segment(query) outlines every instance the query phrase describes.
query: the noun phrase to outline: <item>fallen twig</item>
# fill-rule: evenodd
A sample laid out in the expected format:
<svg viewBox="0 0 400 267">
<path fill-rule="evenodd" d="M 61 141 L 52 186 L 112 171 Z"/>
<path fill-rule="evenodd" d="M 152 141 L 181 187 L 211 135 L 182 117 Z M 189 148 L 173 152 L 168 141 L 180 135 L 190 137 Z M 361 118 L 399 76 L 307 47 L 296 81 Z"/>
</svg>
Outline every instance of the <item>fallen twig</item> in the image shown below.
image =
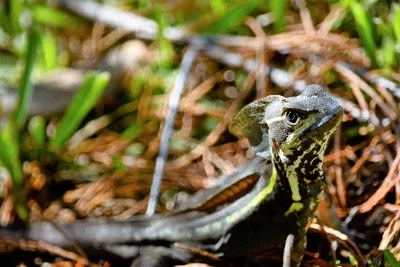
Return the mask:
<svg viewBox="0 0 400 267">
<path fill-rule="evenodd" d="M 49 253 L 55 255 L 77 262 L 86 266 L 91 266 L 95 267 L 100 265 L 90 263 L 87 259 L 80 256 L 75 253 L 68 251 L 57 246 L 51 245 L 45 242 L 41 241 L 31 241 L 21 240 L 17 242 L 9 240 L 0 240 L 0 246 L 2 247 L 2 251 L 7 250 L 20 249 L 26 251 L 44 251 Z"/>
<path fill-rule="evenodd" d="M 400 183 L 400 172 L 399 168 L 400 164 L 400 149 L 397 149 L 397 154 L 386 177 L 379 188 L 369 199 L 359 206 L 359 213 L 365 213 L 371 210 L 379 201 L 383 199 L 390 190 L 394 187 L 396 183 Z M 397 175 L 394 174 L 397 172 Z"/>
<path fill-rule="evenodd" d="M 165 164 L 168 153 L 169 147 L 169 141 L 171 137 L 173 129 L 173 125 L 178 109 L 180 99 L 184 89 L 185 82 L 190 72 L 190 70 L 197 55 L 199 50 L 199 46 L 191 46 L 185 53 L 183 57 L 180 69 L 176 78 L 174 86 L 169 97 L 169 112 L 166 119 L 161 137 L 161 141 L 159 150 L 159 154 L 156 161 L 156 165 L 151 188 L 149 201 L 147 210 L 146 215 L 150 216 L 154 214 L 160 189 Z"/>
<path fill-rule="evenodd" d="M 359 266 L 364 266 L 365 264 L 365 260 L 362 254 L 356 245 L 344 234 L 338 231 L 333 229 L 326 226 L 322 226 L 318 224 L 312 223 L 310 226 L 310 230 L 318 232 L 322 232 L 326 233 L 329 237 L 335 240 L 340 244 L 347 248 L 354 256 L 358 262 Z"/>
</svg>

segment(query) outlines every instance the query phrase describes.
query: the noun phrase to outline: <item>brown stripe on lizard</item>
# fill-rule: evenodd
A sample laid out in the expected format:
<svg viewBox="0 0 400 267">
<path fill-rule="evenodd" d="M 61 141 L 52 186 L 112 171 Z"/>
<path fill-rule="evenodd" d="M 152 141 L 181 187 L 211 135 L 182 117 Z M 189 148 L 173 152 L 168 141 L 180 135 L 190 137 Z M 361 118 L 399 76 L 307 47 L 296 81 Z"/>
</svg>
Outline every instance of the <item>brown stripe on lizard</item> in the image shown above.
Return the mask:
<svg viewBox="0 0 400 267">
<path fill-rule="evenodd" d="M 241 179 L 229 187 L 225 188 L 209 199 L 197 208 L 194 209 L 196 210 L 210 212 L 214 210 L 219 206 L 223 204 L 228 204 L 233 202 L 250 192 L 258 180 L 260 174 L 256 173 L 251 175 L 250 175 Z"/>
</svg>

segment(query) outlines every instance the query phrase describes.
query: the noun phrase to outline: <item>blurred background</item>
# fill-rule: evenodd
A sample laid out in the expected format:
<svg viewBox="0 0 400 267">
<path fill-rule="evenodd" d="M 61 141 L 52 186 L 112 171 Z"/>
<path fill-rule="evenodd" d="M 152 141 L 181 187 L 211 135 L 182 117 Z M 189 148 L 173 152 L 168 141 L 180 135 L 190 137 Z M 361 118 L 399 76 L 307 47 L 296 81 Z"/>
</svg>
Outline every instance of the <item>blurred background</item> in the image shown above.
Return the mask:
<svg viewBox="0 0 400 267">
<path fill-rule="evenodd" d="M 193 193 L 216 182 L 218 176 L 235 172 L 236 166 L 252 156 L 247 140 L 238 140 L 228 132 L 229 123 L 240 108 L 251 101 L 270 94 L 296 96 L 309 84 L 316 83 L 327 89 L 341 104 L 345 111 L 344 119 L 328 149 L 324 167 L 328 180 L 326 191 L 341 222 L 338 228 L 349 236 L 354 247 L 343 245 L 331 252 L 328 245 L 317 245 L 324 235 L 320 232 L 312 234 L 306 266 L 352 265 L 361 257 L 372 266 L 393 266 L 400 257 L 400 124 L 399 116 L 400 82 L 400 4 L 396 1 L 353 0 L 325 1 L 238 0 L 154 1 L 0 0 L 0 204 L 0 222 L 4 225 L 17 221 L 32 222 L 47 220 L 55 222 L 74 222 L 79 219 L 105 219 L 122 220 L 146 211 L 159 147 L 169 147 L 156 212 L 162 213 L 171 210 Z M 3 240 L 0 244 L 9 246 L 11 251 L 25 249 L 22 244 L 10 244 Z M 32 245 L 33 258 L 37 258 L 39 251 L 50 249 Z M 161 138 L 165 126 L 173 132 L 171 138 Z M 174 113 L 174 101 L 177 106 L 176 117 L 170 116 L 172 125 L 165 124 L 167 116 Z M 65 255 L 58 255 L 66 264 L 75 261 Z M 54 257 L 46 257 L 47 262 L 55 262 Z M 21 258 L 15 258 L 16 266 Z"/>
</svg>

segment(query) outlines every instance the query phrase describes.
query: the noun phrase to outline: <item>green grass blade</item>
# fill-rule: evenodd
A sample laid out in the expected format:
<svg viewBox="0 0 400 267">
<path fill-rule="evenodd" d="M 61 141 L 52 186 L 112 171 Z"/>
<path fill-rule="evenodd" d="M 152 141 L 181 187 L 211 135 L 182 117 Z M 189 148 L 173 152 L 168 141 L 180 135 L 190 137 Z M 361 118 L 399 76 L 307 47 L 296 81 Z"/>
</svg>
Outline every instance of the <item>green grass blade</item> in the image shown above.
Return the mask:
<svg viewBox="0 0 400 267">
<path fill-rule="evenodd" d="M 35 5 L 31 7 L 32 17 L 37 23 L 42 24 L 49 26 L 61 28 L 74 28 L 81 27 L 85 25 L 84 21 L 59 9 L 58 9 L 43 5 Z"/>
<path fill-rule="evenodd" d="M 20 22 L 23 6 L 23 1 L 21 0 L 17 1 L 10 1 L 10 19 L 11 25 L 13 29 L 13 33 L 16 34 L 21 33 L 22 31 L 21 25 Z"/>
<path fill-rule="evenodd" d="M 156 20 L 159 26 L 159 32 L 157 40 L 157 44 L 158 50 L 160 54 L 159 61 L 159 66 L 163 69 L 170 69 L 170 68 L 172 64 L 174 52 L 173 47 L 169 40 L 167 40 L 163 35 L 163 33 L 164 29 L 169 25 L 166 25 L 164 19 L 165 9 L 161 6 L 159 6 L 156 10 Z"/>
<path fill-rule="evenodd" d="M 389 249 L 385 249 L 384 251 L 385 263 L 388 263 L 388 266 L 393 267 L 400 267 L 400 263 L 396 260 L 395 256 L 393 255 Z"/>
<path fill-rule="evenodd" d="M 135 122 L 123 131 L 122 136 L 123 137 L 127 140 L 132 141 L 136 139 L 140 134 L 143 128 L 139 121 L 135 121 Z"/>
<path fill-rule="evenodd" d="M 210 5 L 213 11 L 219 13 L 219 12 L 223 12 L 226 8 L 227 7 L 227 3 L 225 3 L 225 0 L 211 0 L 210 3 Z"/>
<path fill-rule="evenodd" d="M 50 148 L 55 149 L 61 148 L 77 129 L 90 110 L 92 109 L 108 84 L 110 77 L 109 73 L 101 73 L 96 75 L 93 71 L 87 74 L 85 79 L 80 88 L 77 92 L 62 118 L 60 123 L 50 141 Z"/>
<path fill-rule="evenodd" d="M 44 149 L 45 144 L 46 140 L 46 126 L 45 119 L 41 116 L 34 116 L 29 122 L 28 129 L 34 143 L 38 148 L 43 149 Z"/>
<path fill-rule="evenodd" d="M 285 27 L 285 20 L 287 12 L 287 2 L 289 1 L 283 0 L 272 0 L 268 3 L 270 3 L 271 12 L 272 12 L 274 19 L 273 27 L 274 27 L 275 32 L 280 32 L 284 31 Z"/>
<path fill-rule="evenodd" d="M 382 64 L 384 68 L 391 69 L 394 63 L 395 59 L 395 43 L 392 36 L 390 35 L 385 35 L 383 39 L 382 48 Z"/>
<path fill-rule="evenodd" d="M 3 4 L 2 6 L 0 3 L 0 28 L 6 32 L 6 33 L 11 34 L 13 30 L 9 19 L 7 15 L 6 11 Z"/>
<path fill-rule="evenodd" d="M 36 30 L 32 28 L 30 34 L 28 42 L 28 48 L 26 53 L 26 57 L 25 68 L 21 82 L 19 94 L 19 99 L 15 115 L 16 125 L 20 130 L 24 125 L 29 111 L 31 99 L 33 93 L 33 89 L 31 81 L 31 76 L 36 59 L 37 53 L 37 48 L 39 41 L 40 37 Z"/>
<path fill-rule="evenodd" d="M 0 134 L 0 158 L 5 167 L 8 169 L 11 175 L 13 183 L 16 187 L 20 187 L 23 182 L 23 175 L 19 158 L 19 150 L 17 130 L 14 124 L 10 120 L 2 125 L 2 128 Z"/>
<path fill-rule="evenodd" d="M 254 10 L 255 10 L 262 1 L 260 0 L 252 0 L 248 1 L 244 1 L 238 5 L 234 6 L 219 17 L 219 19 L 217 20 L 202 31 L 204 33 L 210 34 L 225 33 L 231 30 L 236 28 L 242 24 L 243 19 L 247 16 Z"/>
<path fill-rule="evenodd" d="M 354 1 L 352 2 L 350 7 L 352 14 L 355 19 L 357 31 L 361 39 L 364 48 L 371 62 L 371 67 L 377 67 L 376 55 L 377 47 L 374 38 L 372 25 L 371 20 L 369 16 L 365 10 L 362 5 Z"/>
<path fill-rule="evenodd" d="M 355 0 L 341 0 L 339 1 L 342 7 L 347 10 L 348 9 L 349 9 L 351 5 L 354 1 Z"/>
<path fill-rule="evenodd" d="M 393 24 L 394 34 L 395 36 L 398 44 L 400 44 L 400 5 L 395 5 L 394 8 L 393 17 L 392 26 Z"/>
<path fill-rule="evenodd" d="M 57 67 L 57 44 L 56 40 L 50 32 L 46 32 L 46 33 L 41 34 L 41 47 L 45 68 L 48 70 L 50 70 L 56 67 Z"/>
<path fill-rule="evenodd" d="M 15 200 L 15 210 L 17 214 L 20 219 L 25 220 L 28 218 L 28 212 L 26 208 L 24 179 L 23 174 L 21 163 L 19 157 L 18 129 L 12 122 L 13 121 L 9 121 L 5 124 L 1 126 L 3 126 L 0 133 L 0 159 L 6 167 L 10 173 L 13 185 L 12 189 Z"/>
</svg>

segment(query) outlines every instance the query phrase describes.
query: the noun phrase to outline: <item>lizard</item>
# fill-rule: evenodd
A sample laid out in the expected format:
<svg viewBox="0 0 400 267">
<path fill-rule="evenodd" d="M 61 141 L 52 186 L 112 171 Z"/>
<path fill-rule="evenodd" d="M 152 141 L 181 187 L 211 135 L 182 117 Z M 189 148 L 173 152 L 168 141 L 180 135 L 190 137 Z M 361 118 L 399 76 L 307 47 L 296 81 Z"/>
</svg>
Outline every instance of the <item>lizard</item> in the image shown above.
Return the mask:
<svg viewBox="0 0 400 267">
<path fill-rule="evenodd" d="M 58 224 L 56 230 L 51 223 L 30 223 L 23 229 L 6 227 L 0 229 L 0 237 L 16 240 L 20 239 L 39 240 L 64 247 L 70 246 L 70 242 L 65 238 L 65 233 L 83 248 L 93 247 L 102 248 L 123 245 L 129 245 L 135 248 L 135 259 L 131 266 L 137 267 L 152 266 L 168 266 L 193 261 L 207 261 L 204 257 L 191 250 L 175 246 L 176 242 L 183 245 L 210 252 L 225 262 L 237 263 L 258 255 L 275 246 L 284 244 L 288 237 L 295 237 L 290 255 L 291 266 L 300 266 L 306 245 L 306 232 L 315 212 L 326 181 L 322 168 L 323 157 L 331 136 L 340 123 L 343 115 L 343 108 L 323 89 L 317 85 L 310 85 L 300 95 L 288 98 L 278 95 L 271 95 L 260 99 L 244 107 L 234 118 L 229 129 L 234 135 L 247 138 L 256 155 L 247 165 L 243 165 L 236 174 L 224 177 L 221 183 L 210 189 L 206 189 L 205 194 L 200 191 L 187 206 L 169 215 L 152 217 L 136 216 L 128 221 L 116 222 L 111 221 L 97 222 L 87 222 L 81 221 L 71 224 Z"/>
</svg>

